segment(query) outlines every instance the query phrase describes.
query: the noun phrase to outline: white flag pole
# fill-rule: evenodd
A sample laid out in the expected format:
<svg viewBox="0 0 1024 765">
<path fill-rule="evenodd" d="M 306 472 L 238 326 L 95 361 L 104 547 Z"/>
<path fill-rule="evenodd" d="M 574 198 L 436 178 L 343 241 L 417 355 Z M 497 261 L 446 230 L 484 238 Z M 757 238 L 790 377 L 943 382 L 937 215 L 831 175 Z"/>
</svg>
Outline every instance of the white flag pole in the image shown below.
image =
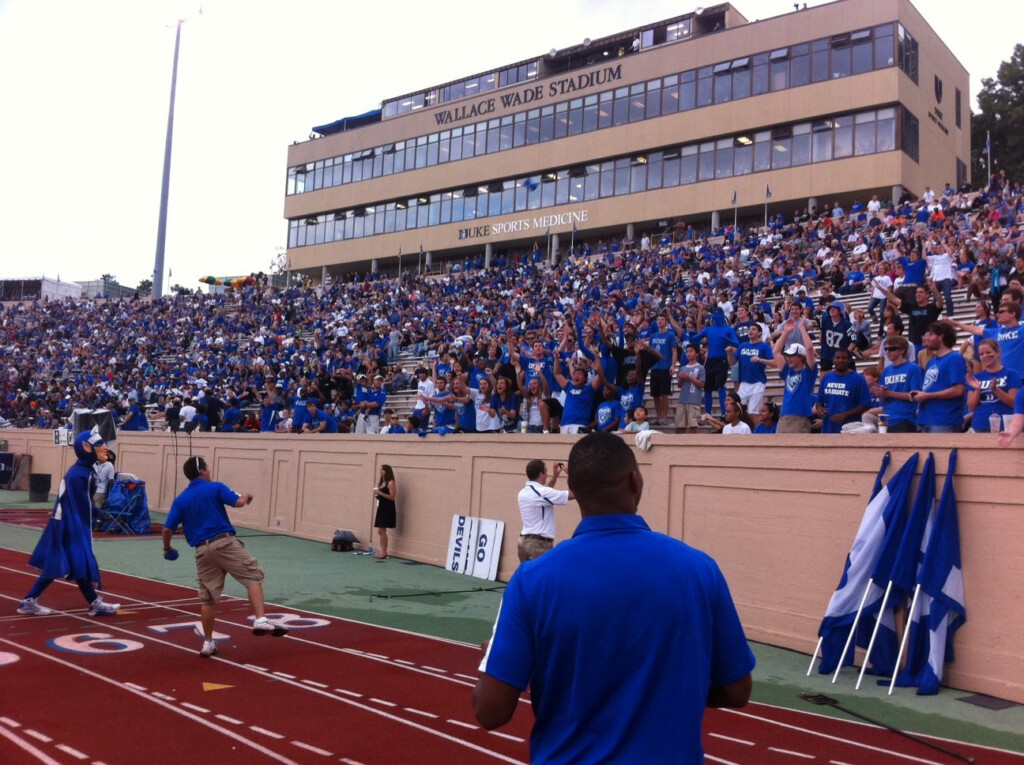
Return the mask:
<svg viewBox="0 0 1024 765">
<path fill-rule="evenodd" d="M 914 594 L 906 618 L 906 624 L 895 663 L 893 674 L 888 691 L 888 695 L 892 695 L 902 658 L 907 645 L 910 630 L 921 587 L 918 583 L 915 587 Z"/>
<path fill-rule="evenodd" d="M 892 579 L 887 584 L 868 646 L 862 664 L 855 689 L 859 690 L 869 662 L 869 658 L 875 641 L 892 587 Z"/>
<path fill-rule="evenodd" d="M 991 148 L 990 131 L 986 131 L 986 161 L 988 180 L 989 185 L 991 185 Z"/>
<path fill-rule="evenodd" d="M 811 658 L 810 664 L 807 671 L 806 676 L 810 676 L 812 672 L 814 665 L 823 643 L 823 637 L 819 637 L 817 644 Z"/>
<path fill-rule="evenodd" d="M 859 620 L 869 594 L 872 584 L 871 580 L 869 579 L 865 588 L 847 639 L 840 657 L 834 674 L 831 683 L 835 683 L 843 666 L 843 661 L 852 642 L 853 642 Z"/>
</svg>

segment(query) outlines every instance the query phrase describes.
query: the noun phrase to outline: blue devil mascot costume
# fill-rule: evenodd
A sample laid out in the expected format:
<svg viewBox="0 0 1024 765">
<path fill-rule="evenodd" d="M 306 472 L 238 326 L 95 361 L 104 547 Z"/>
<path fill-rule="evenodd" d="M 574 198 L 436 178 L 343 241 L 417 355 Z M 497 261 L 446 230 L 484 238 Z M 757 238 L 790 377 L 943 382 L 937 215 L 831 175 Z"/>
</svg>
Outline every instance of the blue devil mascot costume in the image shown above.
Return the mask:
<svg viewBox="0 0 1024 765">
<path fill-rule="evenodd" d="M 41 570 L 40 576 L 17 608 L 17 613 L 45 616 L 52 610 L 39 604 L 38 599 L 45 589 L 56 579 L 74 580 L 88 604 L 90 616 L 112 615 L 118 611 L 119 604 L 106 604 L 95 590 L 100 584 L 100 570 L 93 551 L 92 538 L 92 505 L 91 500 L 94 477 L 93 466 L 98 462 L 107 461 L 108 450 L 102 437 L 95 431 L 80 433 L 75 440 L 74 447 L 77 460 L 69 469 L 60 483 L 57 500 L 46 527 L 29 560 L 30 565 Z"/>
</svg>

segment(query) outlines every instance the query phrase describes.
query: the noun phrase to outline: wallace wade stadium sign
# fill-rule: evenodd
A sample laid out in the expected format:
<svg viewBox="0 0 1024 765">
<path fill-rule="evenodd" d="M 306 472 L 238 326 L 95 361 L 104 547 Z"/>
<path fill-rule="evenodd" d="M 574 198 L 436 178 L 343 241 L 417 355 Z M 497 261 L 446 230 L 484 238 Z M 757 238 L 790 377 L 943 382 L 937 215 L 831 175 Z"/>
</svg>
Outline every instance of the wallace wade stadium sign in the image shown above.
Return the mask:
<svg viewBox="0 0 1024 765">
<path fill-rule="evenodd" d="M 574 225 L 589 222 L 589 210 L 585 210 L 545 215 L 534 217 L 526 217 L 458 229 L 458 239 L 462 240 L 531 232 L 547 232 L 550 228 Z"/>
<path fill-rule="evenodd" d="M 438 126 L 447 125 L 492 114 L 499 108 L 510 109 L 533 103 L 539 103 L 548 97 L 552 98 L 566 95 L 581 90 L 622 80 L 622 64 L 608 66 L 595 71 L 555 80 L 545 85 L 534 85 L 494 97 L 485 98 L 451 109 L 439 111 L 433 115 Z"/>
</svg>

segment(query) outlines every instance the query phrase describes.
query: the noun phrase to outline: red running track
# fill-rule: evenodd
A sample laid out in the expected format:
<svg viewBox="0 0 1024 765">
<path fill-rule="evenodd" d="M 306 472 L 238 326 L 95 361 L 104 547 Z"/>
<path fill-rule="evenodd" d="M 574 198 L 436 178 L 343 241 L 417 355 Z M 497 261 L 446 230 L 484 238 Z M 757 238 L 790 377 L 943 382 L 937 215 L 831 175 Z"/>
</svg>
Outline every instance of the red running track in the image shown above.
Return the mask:
<svg viewBox="0 0 1024 765">
<path fill-rule="evenodd" d="M 469 697 L 480 655 L 474 646 L 309 613 L 268 607 L 269 615 L 292 629 L 285 639 L 252 636 L 246 601 L 226 598 L 217 616 L 219 656 L 208 660 L 198 657 L 198 605 L 193 589 L 105 572 L 106 599 L 125 604 L 115 618 L 89 618 L 76 586 L 55 582 L 44 601 L 58 612 L 48 617 L 17 616 L 14 607 L 35 576 L 22 553 L 0 550 L 0 623 L 0 763 L 122 763 L 243 762 L 384 764 L 457 762 L 464 763 L 529 762 L 528 740 L 532 717 L 527 699 L 511 723 L 500 731 L 486 732 L 474 722 Z M 949 763 L 957 760 L 875 727 L 753 704 L 743 711 L 709 711 L 703 733 L 708 762 L 714 763 Z M 1024 763 L 1024 757 L 952 743 L 948 747 L 975 757 L 978 763 Z"/>
</svg>

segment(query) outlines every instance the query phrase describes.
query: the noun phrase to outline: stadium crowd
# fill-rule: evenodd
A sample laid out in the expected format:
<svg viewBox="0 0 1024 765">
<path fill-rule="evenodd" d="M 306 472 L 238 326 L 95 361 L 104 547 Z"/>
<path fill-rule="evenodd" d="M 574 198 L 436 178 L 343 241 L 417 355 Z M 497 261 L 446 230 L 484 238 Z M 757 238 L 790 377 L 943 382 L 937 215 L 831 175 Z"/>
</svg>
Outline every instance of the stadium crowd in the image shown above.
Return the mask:
<svg viewBox="0 0 1024 765">
<path fill-rule="evenodd" d="M 496 259 L 486 267 L 481 257 L 442 274 L 354 275 L 320 284 L 274 289 L 262 279 L 222 294 L 180 294 L 166 298 L 40 301 L 0 306 L 0 426 L 58 428 L 74 409 L 111 408 L 123 430 L 145 430 L 154 422 L 225 432 L 432 432 L 632 430 L 673 425 L 690 433 L 707 423 L 727 433 L 837 431 L 880 424 L 894 430 L 988 429 L 991 414 L 1010 414 L 1024 369 L 1024 337 L 1018 344 L 1016 327 L 1024 294 L 1024 254 L 1020 232 L 1024 211 L 1022 186 L 999 174 L 982 191 L 926 189 L 920 199 L 872 200 L 771 217 L 765 227 L 699 232 L 683 227 L 637 241 L 582 243 L 552 264 L 539 249 Z M 979 337 L 957 349 L 952 317 L 955 286 L 965 287 L 979 321 L 959 328 Z M 765 399 L 768 374 L 786 380 L 780 402 Z M 412 413 L 388 406 L 388 395 L 411 390 Z M 867 309 L 848 310 L 847 297 L 869 293 Z M 856 361 L 878 355 L 879 362 L 857 372 Z"/>
</svg>

